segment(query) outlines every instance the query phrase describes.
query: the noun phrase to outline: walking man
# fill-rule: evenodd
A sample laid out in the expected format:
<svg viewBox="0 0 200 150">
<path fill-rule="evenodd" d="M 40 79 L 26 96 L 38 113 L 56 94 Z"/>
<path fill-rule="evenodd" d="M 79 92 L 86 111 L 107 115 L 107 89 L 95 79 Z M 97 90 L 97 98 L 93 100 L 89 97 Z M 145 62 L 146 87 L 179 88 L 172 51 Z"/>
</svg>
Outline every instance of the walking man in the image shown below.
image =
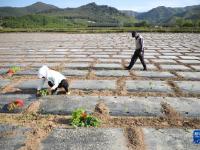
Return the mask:
<svg viewBox="0 0 200 150">
<path fill-rule="evenodd" d="M 129 65 L 130 66 L 124 67 L 128 70 L 130 70 L 133 66 L 137 60 L 139 58 L 143 66 L 143 70 L 147 70 L 147 69 L 144 59 L 144 44 L 143 37 L 140 35 L 135 31 L 132 32 L 132 37 L 135 38 L 135 42 L 136 48 L 134 53 L 131 59 L 131 61 Z"/>
</svg>

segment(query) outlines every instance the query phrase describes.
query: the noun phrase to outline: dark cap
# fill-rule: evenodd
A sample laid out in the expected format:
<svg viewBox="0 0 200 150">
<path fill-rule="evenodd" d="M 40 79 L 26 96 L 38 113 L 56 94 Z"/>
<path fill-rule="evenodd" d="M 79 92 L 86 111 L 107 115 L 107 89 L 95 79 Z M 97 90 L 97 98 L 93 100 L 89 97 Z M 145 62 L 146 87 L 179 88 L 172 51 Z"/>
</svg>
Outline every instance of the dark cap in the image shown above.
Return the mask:
<svg viewBox="0 0 200 150">
<path fill-rule="evenodd" d="M 133 31 L 131 32 L 133 37 L 135 37 L 137 34 L 137 32 L 135 31 Z"/>
</svg>

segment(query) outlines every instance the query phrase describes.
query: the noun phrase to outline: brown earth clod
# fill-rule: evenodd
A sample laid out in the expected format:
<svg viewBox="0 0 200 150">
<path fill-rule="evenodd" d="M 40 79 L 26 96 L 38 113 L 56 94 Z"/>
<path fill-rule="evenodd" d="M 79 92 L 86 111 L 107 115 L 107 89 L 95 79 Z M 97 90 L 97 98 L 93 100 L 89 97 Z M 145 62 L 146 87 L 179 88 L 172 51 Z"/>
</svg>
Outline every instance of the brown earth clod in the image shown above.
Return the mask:
<svg viewBox="0 0 200 150">
<path fill-rule="evenodd" d="M 105 123 L 109 123 L 108 122 L 110 118 L 109 112 L 110 112 L 109 108 L 107 107 L 105 103 L 101 102 L 97 104 L 96 103 L 95 109 L 93 115 L 95 116 Z"/>
<path fill-rule="evenodd" d="M 37 113 L 37 111 L 38 111 L 40 106 L 40 102 L 38 101 L 34 101 L 36 102 L 33 102 L 25 109 L 23 113 L 25 114 L 30 113 Z"/>
<path fill-rule="evenodd" d="M 183 125 L 183 117 L 179 114 L 181 113 L 176 112 L 176 110 L 167 103 L 166 102 L 162 102 L 164 103 L 161 103 L 162 110 L 165 115 L 164 117 L 168 122 L 170 124 L 176 126 L 176 125 L 178 126 Z"/>
<path fill-rule="evenodd" d="M 25 143 L 25 146 L 20 149 L 21 150 L 38 150 L 40 149 L 40 145 L 41 141 L 42 140 L 46 137 L 47 137 L 50 131 L 52 131 L 53 128 L 51 126 L 47 126 L 47 127 L 43 129 L 37 128 L 32 129 L 27 135 L 27 139 Z"/>
<path fill-rule="evenodd" d="M 141 128 L 137 127 L 133 127 L 135 128 L 126 128 L 125 131 L 127 137 L 129 142 L 128 145 L 129 149 L 134 150 L 145 150 L 144 139 L 144 134 Z"/>
</svg>

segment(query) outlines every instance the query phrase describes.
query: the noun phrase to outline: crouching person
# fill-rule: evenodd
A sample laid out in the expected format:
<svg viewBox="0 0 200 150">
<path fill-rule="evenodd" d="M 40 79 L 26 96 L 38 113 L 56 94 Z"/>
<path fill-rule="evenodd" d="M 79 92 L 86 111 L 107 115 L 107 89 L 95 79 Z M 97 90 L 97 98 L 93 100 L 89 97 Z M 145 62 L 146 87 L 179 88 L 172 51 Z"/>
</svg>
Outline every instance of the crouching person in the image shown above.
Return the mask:
<svg viewBox="0 0 200 150">
<path fill-rule="evenodd" d="M 38 73 L 38 77 L 42 79 L 42 80 L 38 88 L 37 89 L 37 95 L 43 86 L 46 79 L 48 82 L 48 84 L 51 88 L 51 94 L 53 95 L 57 95 L 57 89 L 60 88 L 64 88 L 66 92 L 67 96 L 68 95 L 70 94 L 69 89 L 69 85 L 65 77 L 65 76 L 58 72 L 54 70 L 52 70 L 46 66 L 45 65 L 40 68 Z"/>
</svg>

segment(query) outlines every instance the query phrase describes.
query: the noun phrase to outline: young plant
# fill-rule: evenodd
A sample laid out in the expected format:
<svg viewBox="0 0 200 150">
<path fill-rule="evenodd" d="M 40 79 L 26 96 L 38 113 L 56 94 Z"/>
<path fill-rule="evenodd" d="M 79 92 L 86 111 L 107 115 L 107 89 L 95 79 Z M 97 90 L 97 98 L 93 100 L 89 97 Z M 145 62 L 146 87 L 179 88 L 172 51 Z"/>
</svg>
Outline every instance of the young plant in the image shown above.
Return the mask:
<svg viewBox="0 0 200 150">
<path fill-rule="evenodd" d="M 15 74 L 16 72 L 21 70 L 21 68 L 17 66 L 13 66 L 12 68 L 11 66 L 11 70 L 15 71 L 14 72 Z"/>
<path fill-rule="evenodd" d="M 15 110 L 16 109 L 20 108 L 24 106 L 24 101 L 20 99 L 18 99 L 12 102 L 7 105 L 7 110 L 10 112 Z"/>
<path fill-rule="evenodd" d="M 49 93 L 48 89 L 41 89 L 43 90 L 39 90 L 39 95 L 41 96 L 45 96 L 49 95 Z"/>
<path fill-rule="evenodd" d="M 16 72 L 20 70 L 20 67 L 16 66 L 14 66 L 10 68 L 7 72 L 8 75 L 11 76 L 16 73 Z"/>
<path fill-rule="evenodd" d="M 93 116 L 86 113 L 84 109 L 78 108 L 80 109 L 76 109 L 74 112 L 73 110 L 71 122 L 72 126 L 77 127 L 90 127 L 90 126 L 94 127 L 98 127 L 100 124 L 100 120 L 97 118 Z"/>
</svg>

